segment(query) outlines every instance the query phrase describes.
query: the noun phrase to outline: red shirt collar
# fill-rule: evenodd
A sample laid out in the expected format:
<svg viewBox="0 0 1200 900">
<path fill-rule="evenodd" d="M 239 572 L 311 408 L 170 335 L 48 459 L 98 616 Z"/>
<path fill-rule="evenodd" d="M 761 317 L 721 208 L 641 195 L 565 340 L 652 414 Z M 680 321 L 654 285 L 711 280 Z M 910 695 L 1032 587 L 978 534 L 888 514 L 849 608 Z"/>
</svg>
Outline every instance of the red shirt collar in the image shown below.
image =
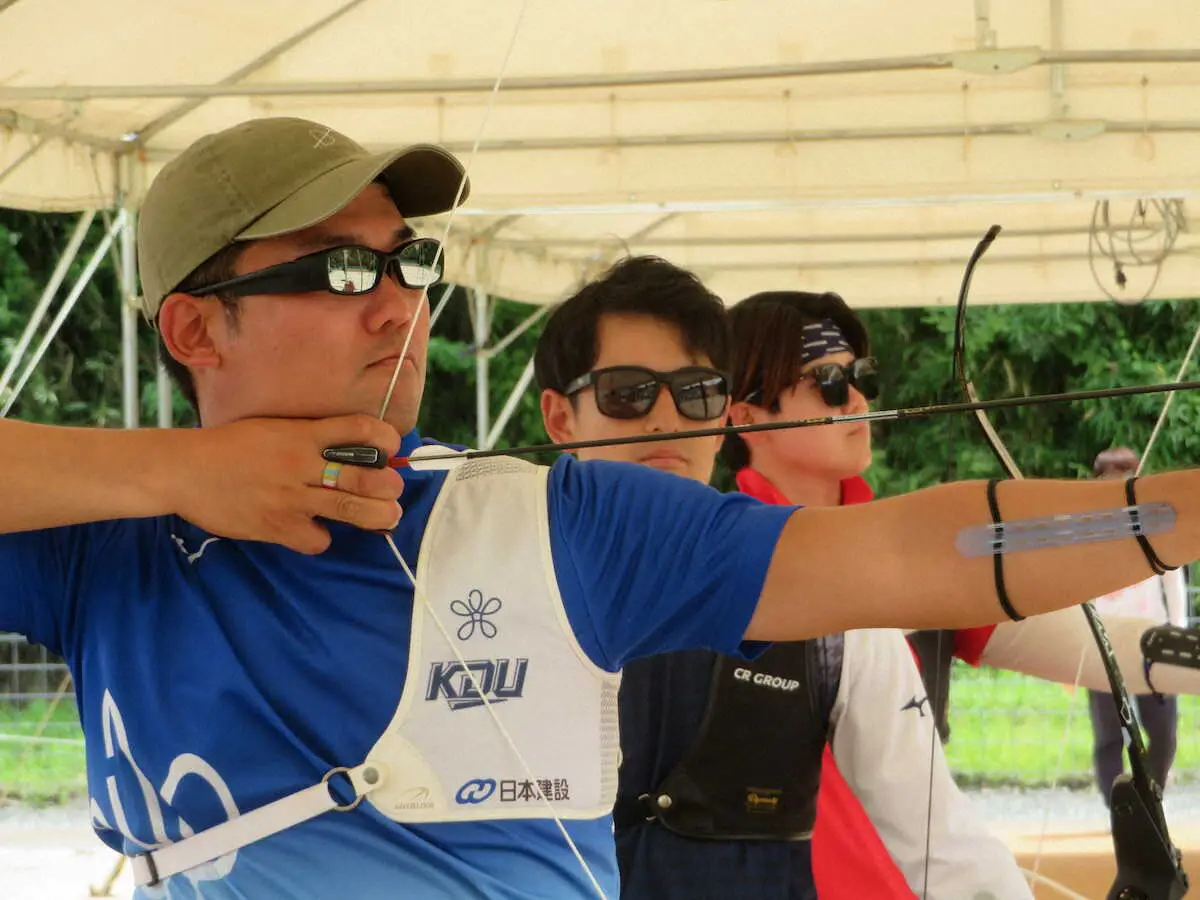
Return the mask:
<svg viewBox="0 0 1200 900">
<path fill-rule="evenodd" d="M 737 485 L 740 491 L 765 503 L 776 505 L 794 505 L 762 474 L 751 468 L 747 467 L 738 472 L 736 476 Z M 841 481 L 841 499 L 842 505 L 865 503 L 873 499 L 873 491 L 867 482 L 859 475 Z"/>
</svg>

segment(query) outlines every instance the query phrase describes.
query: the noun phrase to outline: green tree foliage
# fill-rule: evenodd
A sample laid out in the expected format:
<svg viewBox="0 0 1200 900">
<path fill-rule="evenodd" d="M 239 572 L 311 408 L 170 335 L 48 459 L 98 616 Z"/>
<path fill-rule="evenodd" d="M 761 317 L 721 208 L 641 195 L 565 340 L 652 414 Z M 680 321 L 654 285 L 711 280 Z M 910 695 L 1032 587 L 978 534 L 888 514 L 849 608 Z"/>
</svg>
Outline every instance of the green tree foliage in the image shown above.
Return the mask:
<svg viewBox="0 0 1200 900">
<path fill-rule="evenodd" d="M 107 255 L 9 414 L 22 420 L 77 425 L 120 426 L 122 421 L 120 338 L 120 304 L 114 252 Z M 6 365 L 75 226 L 76 216 L 31 214 L 0 208 L 0 367 Z M 24 359 L 28 359 L 62 301 L 104 236 L 105 224 L 97 217 L 50 311 Z M 142 420 L 152 421 L 156 402 L 154 387 L 155 335 L 143 326 L 140 335 L 140 382 L 145 388 L 142 398 Z M 177 403 L 178 413 L 187 421 L 186 403 Z"/>
<path fill-rule="evenodd" d="M 427 383 L 419 426 L 422 432 L 449 443 L 476 446 L 476 364 L 474 356 L 474 334 L 469 296 L 465 290 L 458 289 L 437 324 L 430 341 Z M 532 355 L 540 330 L 540 321 L 520 336 L 505 350 L 491 358 L 488 365 L 489 407 L 493 422 Z M 523 395 L 510 421 L 499 438 L 498 446 L 514 446 L 545 441 L 537 392 L 532 385 Z M 494 304 L 488 345 L 492 346 L 537 310 L 529 305 L 500 300 Z"/>
<path fill-rule="evenodd" d="M 982 399 L 1171 381 L 1200 322 L 1200 309 L 1193 300 L 1125 307 L 1110 303 L 978 307 L 968 310 L 966 337 L 968 370 Z M 1071 478 L 1089 475 L 1095 454 L 1108 447 L 1123 444 L 1142 452 L 1166 395 L 1143 396 L 995 411 L 990 417 L 1025 475 Z M 880 408 L 918 406 L 934 400 L 961 399 L 954 384 L 951 359 L 955 312 L 947 309 L 871 310 L 863 314 L 884 374 Z M 952 478 L 992 477 L 1002 472 L 969 416 L 942 417 L 877 426 L 877 452 L 870 479 L 882 493 L 898 493 Z M 1192 465 L 1200 461 L 1200 398 L 1193 392 L 1177 394 L 1166 427 L 1157 440 L 1146 470 Z M 1200 370 L 1194 362 L 1191 378 Z"/>
<path fill-rule="evenodd" d="M 989 398 L 1171 380 L 1200 319 L 1200 311 L 1193 300 L 1122 307 L 1112 303 L 983 307 L 968 311 L 968 364 L 982 398 Z M 13 415 L 28 421 L 119 426 L 121 401 L 119 297 L 113 259 L 107 258 L 14 408 Z M 1143 448 L 1164 398 L 1151 396 L 1000 411 L 992 419 L 1027 475 L 1072 478 L 1088 475 L 1094 454 L 1115 443 Z M 951 371 L 952 309 L 872 310 L 864 314 L 884 376 L 880 406 L 916 406 L 958 398 Z M 952 478 L 990 477 L 1000 471 L 968 416 L 946 417 L 876 426 L 876 457 L 870 477 L 879 492 L 890 495 Z M 75 217 L 35 215 L 0 209 L 0 365 L 5 364 L 74 225 Z M 453 443 L 475 445 L 475 368 L 469 297 L 461 288 L 455 292 L 430 341 L 428 381 L 420 424 L 422 432 Z M 1149 465 L 1150 470 L 1198 463 L 1200 455 L 1200 396 L 1179 394 Z M 540 329 L 536 325 L 490 362 L 490 409 L 496 415 L 531 355 Z M 544 441 L 536 391 L 529 389 L 501 437 L 500 447 Z M 154 333 L 143 327 L 140 334 L 140 379 L 143 422 L 154 421 Z M 529 305 L 499 301 L 495 304 L 489 346 L 531 314 Z M 76 276 L 103 233 L 97 221 L 67 283 Z M 176 423 L 192 424 L 186 406 L 176 397 Z"/>
</svg>

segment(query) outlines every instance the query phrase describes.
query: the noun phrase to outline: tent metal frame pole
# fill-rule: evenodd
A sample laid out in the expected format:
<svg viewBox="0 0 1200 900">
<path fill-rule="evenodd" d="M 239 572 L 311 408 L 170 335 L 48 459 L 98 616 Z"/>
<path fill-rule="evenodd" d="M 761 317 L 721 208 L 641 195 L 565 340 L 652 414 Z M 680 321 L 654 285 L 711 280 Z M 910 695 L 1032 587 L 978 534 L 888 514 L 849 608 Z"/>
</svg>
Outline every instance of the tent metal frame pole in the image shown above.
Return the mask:
<svg viewBox="0 0 1200 900">
<path fill-rule="evenodd" d="M 814 129 L 631 134 L 616 137 L 600 134 L 565 137 L 498 138 L 481 140 L 478 145 L 479 152 L 532 151 L 611 151 L 645 149 L 671 149 L 728 145 L 733 146 L 770 144 L 786 146 L 815 143 L 838 143 L 930 139 L 961 140 L 967 138 L 1036 138 L 1055 143 L 1064 139 L 1057 134 L 1063 123 L 1055 119 L 994 122 L 967 125 L 939 123 L 880 127 L 819 128 Z M 1092 139 L 1119 134 L 1150 135 L 1200 132 L 1200 120 L 1192 118 L 1140 120 L 1099 118 L 1081 121 L 1075 139 Z M 448 139 L 440 145 L 453 153 L 467 153 L 476 146 L 474 140 Z M 525 210 L 515 209 L 504 212 L 519 215 Z"/>
<path fill-rule="evenodd" d="M 1112 201 L 1185 200 L 1200 198 L 1200 190 L 1189 186 L 1167 189 L 1138 188 L 1030 191 L 1012 193 L 958 192 L 913 194 L 904 197 L 884 196 L 843 196 L 834 198 L 786 197 L 727 200 L 682 200 L 576 203 L 564 202 L 516 208 L 477 206 L 456 211 L 456 219 L 463 220 L 515 214 L 546 217 L 559 216 L 661 214 L 664 210 L 692 214 L 715 213 L 720 214 L 804 210 L 853 209 L 907 209 L 930 205 L 1010 205 L 1014 203 L 1034 204 L 1108 200 Z M 562 260 L 577 265 L 578 260 Z"/>
<path fill-rule="evenodd" d="M 111 140 L 47 121 L 16 113 L 8 109 L 0 109 L 0 126 L 15 132 L 47 139 L 57 139 L 69 144 L 85 146 L 93 150 L 115 154 L 125 152 L 129 149 L 129 143 L 118 140 Z"/>
<path fill-rule="evenodd" d="M 156 363 L 157 411 L 157 427 L 162 428 L 173 428 L 173 394 L 174 386 L 163 362 L 159 359 Z"/>
<path fill-rule="evenodd" d="M 482 350 L 489 358 L 497 356 L 506 349 L 539 320 L 555 307 L 551 305 L 545 305 L 537 309 L 494 345 Z"/>
<path fill-rule="evenodd" d="M 23 164 L 34 156 L 43 149 L 47 142 L 47 138 L 43 136 L 37 139 L 35 143 L 12 163 L 2 170 L 0 170 L 0 183 L 4 180 Z"/>
<path fill-rule="evenodd" d="M 535 358 L 532 353 L 530 358 L 505 402 L 481 449 L 490 450 L 494 447 L 501 434 L 510 421 L 534 376 L 534 364 Z"/>
<path fill-rule="evenodd" d="M 491 325 L 491 303 L 488 293 L 481 288 L 474 288 L 472 292 L 473 306 L 473 321 L 476 373 L 476 446 L 482 447 L 486 443 L 489 432 L 489 358 L 484 348 L 490 335 Z"/>
<path fill-rule="evenodd" d="M 437 303 L 433 308 L 430 318 L 429 330 L 432 333 L 434 327 L 448 305 L 451 296 L 455 288 L 455 284 L 446 284 L 442 293 Z M 427 300 L 429 299 L 427 294 Z"/>
<path fill-rule="evenodd" d="M 812 272 L 830 270 L 869 270 L 895 268 L 902 269 L 911 268 L 912 262 L 909 258 L 851 260 L 837 259 L 811 263 L 793 260 L 775 260 L 749 263 L 735 262 L 707 262 L 693 266 L 695 272 L 770 271 L 801 271 Z M 1089 258 L 1086 251 L 1073 252 L 1065 251 L 1045 254 L 1027 253 L 989 256 L 989 268 L 1001 265 L 1036 265 L 1040 263 L 1085 261 Z M 961 258 L 952 255 L 923 258 L 919 262 L 925 271 L 937 266 L 961 267 Z M 1190 248 L 1186 250 L 1179 248 L 1167 255 L 1194 255 Z"/>
<path fill-rule="evenodd" d="M 401 94 L 405 95 L 486 94 L 495 87 L 491 77 L 411 80 L 272 82 L 248 83 L 244 79 L 297 43 L 320 30 L 348 10 L 343 8 L 218 83 L 196 84 L 52 85 L 0 86 L 0 102 L 11 103 L 52 100 L 81 101 L 104 99 L 205 99 L 236 97 L 325 96 L 379 94 Z M 927 70 L 954 69 L 956 54 L 952 51 L 920 55 L 718 68 L 615 73 L 591 73 L 575 76 L 514 76 L 505 80 L 505 90 L 515 92 L 646 87 Z M 1200 48 L 1180 47 L 1160 49 L 1095 49 L 1083 50 L 1043 49 L 1029 60 L 1028 66 L 1111 64 L 1139 65 L 1192 63 L 1200 61 Z M 976 49 L 1002 51 L 1006 48 L 977 45 Z"/>
<path fill-rule="evenodd" d="M 140 423 L 140 413 L 138 373 L 138 319 L 140 315 L 138 304 L 136 256 L 136 232 L 137 212 L 130 207 L 122 210 L 126 224 L 121 233 L 121 264 L 119 274 L 121 289 L 122 404 L 124 428 L 137 428 Z"/>
<path fill-rule="evenodd" d="M 889 243 L 963 241 L 978 240 L 977 231 L 947 231 L 923 233 L 906 231 L 885 233 L 778 234 L 716 235 L 681 237 L 630 237 L 623 242 L 630 247 L 760 247 L 827 246 Z M 591 250 L 599 244 L 597 239 L 545 237 L 540 239 L 528 238 L 498 238 L 493 245 L 506 249 L 533 252 L 548 248 L 558 248 Z M 1092 230 L 1085 225 L 1004 229 L 1006 239 L 1016 238 L 1087 237 Z M 1135 225 L 1124 229 L 1136 238 L 1153 237 L 1154 229 L 1148 225 Z"/>
<path fill-rule="evenodd" d="M 114 222 L 92 254 L 87 264 L 70 291 L 24 370 L 0 410 L 0 418 L 6 417 L 69 314 L 89 283 L 113 241 L 126 226 L 126 210 L 121 210 Z"/>
<path fill-rule="evenodd" d="M 26 327 L 13 351 L 4 371 L 0 378 L 0 402 L 2 402 L 14 375 L 31 343 L 38 327 L 40 326 L 78 253 L 96 215 L 95 211 L 87 211 L 81 214 L 71 235 L 46 285 Z"/>
<path fill-rule="evenodd" d="M 270 64 L 289 50 L 329 27 L 334 22 L 362 4 L 366 0 L 349 0 L 321 19 L 309 25 L 266 51 L 223 79 L 218 88 L 233 89 L 237 84 Z M 138 143 L 144 145 L 145 141 L 156 135 L 204 103 L 210 96 L 193 96 L 142 127 L 137 133 Z M 175 94 L 177 98 L 184 99 L 186 95 Z"/>
</svg>

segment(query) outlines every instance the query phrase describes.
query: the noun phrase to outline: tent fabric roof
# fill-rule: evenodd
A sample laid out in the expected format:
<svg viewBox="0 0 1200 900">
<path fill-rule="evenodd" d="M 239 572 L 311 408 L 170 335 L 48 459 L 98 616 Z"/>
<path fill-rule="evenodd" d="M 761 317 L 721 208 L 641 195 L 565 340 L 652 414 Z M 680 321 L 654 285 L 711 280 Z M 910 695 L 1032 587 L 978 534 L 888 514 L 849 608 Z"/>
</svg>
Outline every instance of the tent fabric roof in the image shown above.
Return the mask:
<svg viewBox="0 0 1200 900">
<path fill-rule="evenodd" d="M 1192 0 L 940 1 L 912 4 L 870 0 L 611 0 L 604 4 L 561 0 L 441 0 L 433 5 L 384 0 L 156 0 L 0 0 L 0 206 L 60 212 L 137 202 L 161 165 L 199 136 L 257 115 L 300 115 L 332 126 L 373 148 L 428 140 L 446 144 L 469 162 L 473 195 L 451 225 L 450 273 L 454 280 L 535 304 L 551 302 L 626 251 L 656 253 L 694 269 L 730 302 L 761 289 L 837 290 L 856 306 L 952 304 L 966 256 L 991 223 L 1006 227 L 976 279 L 975 302 L 1103 300 L 1088 258 L 1108 291 L 1136 300 L 1152 283 L 1155 297 L 1191 296 L 1200 280 L 1199 242 L 1189 225 L 1200 187 L 1200 19 Z M 1126 262 L 1124 291 L 1103 251 L 1115 243 Z M 1109 200 L 1110 229 L 1094 229 L 1098 200 Z M 1163 266 L 1135 266 L 1169 246 Z"/>
</svg>

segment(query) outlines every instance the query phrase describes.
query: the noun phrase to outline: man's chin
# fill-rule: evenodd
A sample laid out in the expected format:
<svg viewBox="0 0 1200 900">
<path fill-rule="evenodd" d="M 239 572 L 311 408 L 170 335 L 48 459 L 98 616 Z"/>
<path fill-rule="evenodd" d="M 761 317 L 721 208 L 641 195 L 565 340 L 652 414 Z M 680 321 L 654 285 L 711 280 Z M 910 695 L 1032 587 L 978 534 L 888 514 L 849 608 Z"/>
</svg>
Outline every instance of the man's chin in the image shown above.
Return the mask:
<svg viewBox="0 0 1200 900">
<path fill-rule="evenodd" d="M 681 459 L 670 459 L 665 458 L 659 459 L 644 460 L 642 464 L 650 468 L 679 475 L 690 476 L 691 472 L 691 467 L 687 462 Z"/>
<path fill-rule="evenodd" d="M 410 370 L 406 367 L 396 381 L 388 398 L 390 378 L 374 380 L 368 384 L 361 384 L 356 391 L 356 410 L 377 418 L 383 418 L 399 430 L 401 425 L 406 425 L 402 433 L 413 430 L 418 415 L 423 394 L 422 385 L 415 381 Z M 385 398 L 388 404 L 384 408 Z"/>
<path fill-rule="evenodd" d="M 389 424 L 402 436 L 415 429 L 419 410 L 404 404 L 394 402 L 381 418 Z M 377 407 L 368 414 L 379 418 L 380 409 Z"/>
</svg>

